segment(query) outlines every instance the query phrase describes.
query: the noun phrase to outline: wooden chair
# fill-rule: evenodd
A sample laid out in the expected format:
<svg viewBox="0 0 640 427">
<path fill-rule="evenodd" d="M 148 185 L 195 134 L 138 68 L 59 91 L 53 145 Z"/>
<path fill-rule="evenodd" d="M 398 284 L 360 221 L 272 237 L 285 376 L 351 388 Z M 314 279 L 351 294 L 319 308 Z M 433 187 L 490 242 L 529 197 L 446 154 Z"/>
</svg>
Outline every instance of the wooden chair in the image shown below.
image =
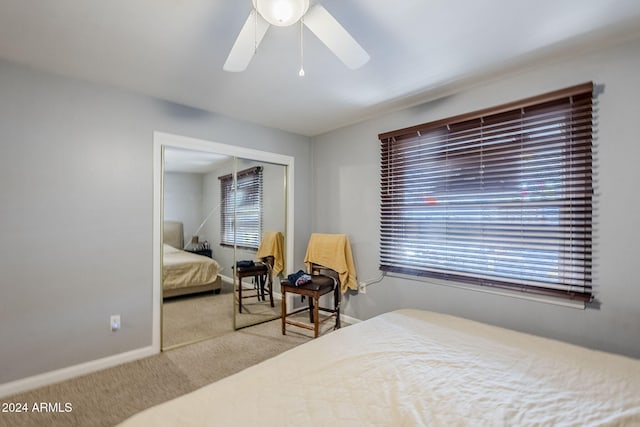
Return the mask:
<svg viewBox="0 0 640 427">
<path fill-rule="evenodd" d="M 282 296 L 282 334 L 286 336 L 286 325 L 290 325 L 314 331 L 314 338 L 318 337 L 319 333 L 319 325 L 335 316 L 335 324 L 334 329 L 341 328 L 340 317 L 340 311 L 341 293 L 339 276 L 335 271 L 316 264 L 311 264 L 310 272 L 312 277 L 311 282 L 298 286 L 292 283 L 287 280 L 283 280 L 280 284 Z M 287 314 L 286 299 L 287 292 L 309 298 L 308 307 L 304 307 Z M 334 292 L 333 301 L 333 308 L 321 307 L 319 303 L 320 297 L 331 292 Z M 289 319 L 289 317 L 309 309 L 309 324 L 304 323 Z M 330 315 L 321 320 L 319 315 L 319 311 L 330 313 Z"/>
<path fill-rule="evenodd" d="M 269 295 L 271 307 L 274 307 L 272 269 L 273 271 L 274 260 L 273 256 L 262 257 L 261 262 L 255 262 L 252 266 L 244 267 L 236 267 L 236 275 L 238 279 L 238 301 L 239 299 L 238 310 L 242 314 L 242 299 L 249 298 L 257 297 L 258 301 L 266 301 L 265 296 L 266 291 Z M 247 277 L 252 277 L 254 282 L 252 288 L 244 288 L 242 280 Z M 243 291 L 252 291 L 251 293 L 243 295 Z"/>
</svg>

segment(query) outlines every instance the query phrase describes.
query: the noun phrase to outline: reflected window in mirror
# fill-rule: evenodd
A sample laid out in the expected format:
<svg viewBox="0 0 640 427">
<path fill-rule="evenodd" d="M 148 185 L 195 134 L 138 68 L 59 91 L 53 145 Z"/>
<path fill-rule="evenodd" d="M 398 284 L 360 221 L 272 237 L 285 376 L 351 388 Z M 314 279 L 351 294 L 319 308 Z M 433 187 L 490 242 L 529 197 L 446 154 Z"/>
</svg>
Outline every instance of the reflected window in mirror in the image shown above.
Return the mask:
<svg viewBox="0 0 640 427">
<path fill-rule="evenodd" d="M 258 250 L 262 233 L 262 212 L 263 208 L 262 199 L 262 166 L 257 166 L 237 172 L 237 184 L 234 185 L 233 173 L 219 177 L 221 188 L 221 246 L 235 246 L 241 248 Z"/>
</svg>

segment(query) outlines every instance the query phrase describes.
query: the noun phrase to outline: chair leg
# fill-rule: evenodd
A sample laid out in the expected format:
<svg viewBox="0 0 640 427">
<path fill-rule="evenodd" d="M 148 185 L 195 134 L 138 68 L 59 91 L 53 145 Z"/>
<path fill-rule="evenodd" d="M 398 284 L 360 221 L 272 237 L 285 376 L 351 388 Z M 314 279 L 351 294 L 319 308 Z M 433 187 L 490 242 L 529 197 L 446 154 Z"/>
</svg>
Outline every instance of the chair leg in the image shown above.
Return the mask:
<svg viewBox="0 0 640 427">
<path fill-rule="evenodd" d="M 282 335 L 286 335 L 286 330 L 285 325 L 287 309 L 286 306 L 286 291 L 283 287 L 282 291 L 282 295 L 281 314 L 281 323 Z"/>
<path fill-rule="evenodd" d="M 310 323 L 314 323 L 314 298 L 310 296 L 308 298 L 309 309 L 309 313 Z"/>
<path fill-rule="evenodd" d="M 341 300 L 341 290 L 339 286 L 336 286 L 335 292 L 334 295 L 334 308 L 336 316 L 336 321 L 334 329 L 338 329 L 341 328 L 340 310 Z"/>
<path fill-rule="evenodd" d="M 258 301 L 263 301 L 265 300 L 264 295 L 264 287 L 265 279 L 263 275 L 260 275 L 256 276 L 258 286 L 257 293 L 257 297 Z"/>
<path fill-rule="evenodd" d="M 242 277 L 239 277 L 238 280 L 238 286 L 239 284 L 238 293 L 239 293 L 238 298 L 238 307 L 239 313 L 242 313 Z"/>
<path fill-rule="evenodd" d="M 271 274 L 271 271 L 268 276 L 268 290 L 270 299 L 270 303 L 271 307 L 274 307 L 273 290 L 273 282 Z"/>
<path fill-rule="evenodd" d="M 313 313 L 315 321 L 313 322 L 314 324 L 314 338 L 317 338 L 319 334 L 319 301 L 317 298 L 315 302 L 314 301 Z M 310 298 L 310 300 L 312 299 L 316 299 L 314 298 Z"/>
</svg>

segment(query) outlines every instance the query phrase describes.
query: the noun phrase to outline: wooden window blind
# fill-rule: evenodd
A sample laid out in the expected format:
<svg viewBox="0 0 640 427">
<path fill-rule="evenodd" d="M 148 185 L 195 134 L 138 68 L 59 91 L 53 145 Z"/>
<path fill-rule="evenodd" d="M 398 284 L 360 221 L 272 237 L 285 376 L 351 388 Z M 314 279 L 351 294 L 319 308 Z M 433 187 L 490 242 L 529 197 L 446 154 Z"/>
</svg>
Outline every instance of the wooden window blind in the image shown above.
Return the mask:
<svg viewBox="0 0 640 427">
<path fill-rule="evenodd" d="M 262 230 L 262 167 L 257 166 L 237 173 L 237 187 L 235 186 L 232 174 L 219 177 L 221 185 L 221 244 L 227 246 L 234 246 L 245 249 L 258 249 L 261 240 Z"/>
<path fill-rule="evenodd" d="M 381 183 L 380 270 L 438 278 L 477 285 L 512 289 L 586 301 L 592 300 L 592 244 L 593 162 L 592 137 L 593 133 L 592 82 L 501 106 L 378 135 L 381 142 Z"/>
</svg>

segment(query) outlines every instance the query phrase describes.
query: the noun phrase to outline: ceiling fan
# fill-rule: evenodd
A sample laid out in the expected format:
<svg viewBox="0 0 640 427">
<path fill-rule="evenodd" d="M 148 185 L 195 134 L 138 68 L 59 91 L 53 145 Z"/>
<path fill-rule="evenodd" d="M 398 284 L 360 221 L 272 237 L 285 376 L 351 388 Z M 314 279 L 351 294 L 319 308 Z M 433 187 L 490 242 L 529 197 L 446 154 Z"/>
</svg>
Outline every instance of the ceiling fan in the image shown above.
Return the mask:
<svg viewBox="0 0 640 427">
<path fill-rule="evenodd" d="M 350 69 L 357 69 L 366 63 L 370 58 L 368 54 L 332 15 L 319 2 L 309 8 L 309 0 L 252 0 L 253 8 L 241 30 L 229 54 L 223 67 L 224 71 L 240 72 L 246 69 L 264 36 L 271 25 L 280 26 L 290 26 L 300 21 L 310 30 Z"/>
</svg>

